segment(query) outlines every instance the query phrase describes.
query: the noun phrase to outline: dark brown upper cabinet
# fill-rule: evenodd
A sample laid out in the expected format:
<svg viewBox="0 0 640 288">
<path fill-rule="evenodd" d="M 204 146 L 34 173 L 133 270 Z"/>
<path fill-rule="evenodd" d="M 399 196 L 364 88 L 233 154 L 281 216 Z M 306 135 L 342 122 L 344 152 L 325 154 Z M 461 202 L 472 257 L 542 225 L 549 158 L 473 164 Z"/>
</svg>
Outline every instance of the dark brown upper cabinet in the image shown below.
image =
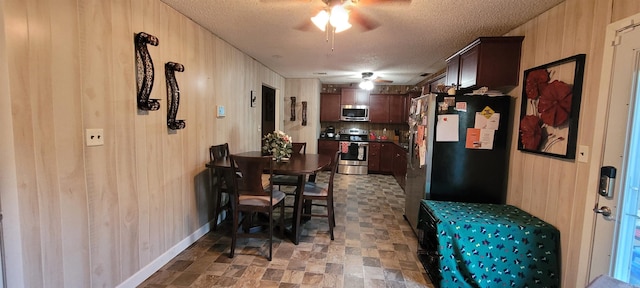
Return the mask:
<svg viewBox="0 0 640 288">
<path fill-rule="evenodd" d="M 369 112 L 369 122 L 374 123 L 389 123 L 389 101 L 390 95 L 382 94 L 371 94 L 369 97 L 369 103 L 370 107 Z"/>
<path fill-rule="evenodd" d="M 360 89 L 347 88 L 343 88 L 341 91 L 341 105 L 369 105 L 369 91 L 364 90 Z"/>
<path fill-rule="evenodd" d="M 407 115 L 408 113 L 406 103 L 406 99 L 411 97 L 407 95 L 390 95 L 389 100 L 389 123 L 397 124 L 406 122 Z"/>
<path fill-rule="evenodd" d="M 508 37 L 480 37 L 458 52 L 447 59 L 447 76 L 446 85 L 456 84 L 460 89 L 471 89 L 485 86 L 492 90 L 500 90 L 504 91 L 512 88 L 518 85 L 520 68 L 521 45 L 524 38 L 523 36 L 510 36 Z"/>
<path fill-rule="evenodd" d="M 336 122 L 340 121 L 340 114 L 341 109 L 340 105 L 341 94 L 337 93 L 321 93 L 320 102 L 320 122 Z"/>
</svg>

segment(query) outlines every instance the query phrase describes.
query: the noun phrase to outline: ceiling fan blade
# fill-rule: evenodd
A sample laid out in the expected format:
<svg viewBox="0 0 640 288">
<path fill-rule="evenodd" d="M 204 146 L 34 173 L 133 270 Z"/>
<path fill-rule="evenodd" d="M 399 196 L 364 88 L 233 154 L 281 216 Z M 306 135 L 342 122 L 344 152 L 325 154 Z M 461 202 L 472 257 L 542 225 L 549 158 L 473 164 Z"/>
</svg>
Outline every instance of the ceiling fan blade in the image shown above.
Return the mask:
<svg viewBox="0 0 640 288">
<path fill-rule="evenodd" d="M 378 83 L 393 83 L 393 81 L 392 80 L 378 79 L 380 78 L 373 80 L 373 82 Z"/>
<path fill-rule="evenodd" d="M 353 23 L 357 24 L 362 27 L 367 31 L 373 30 L 380 26 L 380 23 L 365 16 L 361 13 L 359 13 L 356 9 L 352 9 L 350 12 L 350 19 L 353 20 Z"/>
<path fill-rule="evenodd" d="M 295 26 L 294 29 L 297 30 L 307 32 L 313 30 L 315 27 L 312 22 L 308 19 Z M 315 29 L 319 31 L 317 28 Z"/>
</svg>

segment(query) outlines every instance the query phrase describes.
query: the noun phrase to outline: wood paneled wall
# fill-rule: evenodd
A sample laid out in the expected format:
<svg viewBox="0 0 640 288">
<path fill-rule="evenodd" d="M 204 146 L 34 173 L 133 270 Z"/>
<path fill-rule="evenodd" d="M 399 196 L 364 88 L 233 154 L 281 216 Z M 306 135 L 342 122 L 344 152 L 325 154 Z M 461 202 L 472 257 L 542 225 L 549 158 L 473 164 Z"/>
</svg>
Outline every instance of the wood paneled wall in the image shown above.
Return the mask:
<svg viewBox="0 0 640 288">
<path fill-rule="evenodd" d="M 320 130 L 319 114 L 320 110 L 320 81 L 317 79 L 287 79 L 285 85 L 286 94 L 284 98 L 284 129 L 292 138 L 296 142 L 307 142 L 306 149 L 307 153 L 317 153 L 317 140 L 319 136 Z M 307 125 L 302 127 L 302 101 L 307 101 Z M 291 101 L 290 97 L 296 97 L 295 115 L 296 121 L 290 121 L 291 113 Z"/>
<path fill-rule="evenodd" d="M 517 97 L 512 138 L 508 197 L 507 202 L 523 209 L 541 218 L 557 227 L 561 233 L 562 273 L 562 287 L 585 287 L 593 216 L 592 211 L 596 191 L 589 191 L 590 182 L 598 179 L 589 179 L 591 163 L 581 163 L 576 161 L 559 159 L 521 152 L 517 150 L 519 116 L 522 85 L 513 90 L 510 94 Z M 640 12 L 640 2 L 633 0 L 568 0 L 511 31 L 507 35 L 525 35 L 522 49 L 521 74 L 527 69 L 580 53 L 586 53 L 586 68 L 582 96 L 578 135 L 578 145 L 588 145 L 592 152 L 589 161 L 600 161 L 601 153 L 600 140 L 594 138 L 594 116 L 598 97 L 608 97 L 598 94 L 606 26 L 613 22 Z"/>
<path fill-rule="evenodd" d="M 4 127 L 0 143 L 2 176 L 0 184 L 5 233 L 9 287 L 112 287 L 122 282 L 211 220 L 210 200 L 207 190 L 208 180 L 204 171 L 208 145 L 227 142 L 237 151 L 260 149 L 260 109 L 249 107 L 249 91 L 260 91 L 262 84 L 275 88 L 281 99 L 299 94 L 309 102 L 310 112 L 317 113 L 310 101 L 318 83 L 290 82 L 295 92 L 286 93 L 285 79 L 157 0 L 0 0 L 1 27 L 0 56 L 0 90 L 3 94 L 0 107 Z M 523 153 L 517 150 L 517 119 L 513 131 L 508 201 L 555 225 L 562 232 L 562 287 L 584 287 L 590 230 L 588 211 L 593 191 L 587 191 L 589 164 Z M 521 75 L 525 69 L 580 53 L 588 54 L 577 143 L 590 146 L 594 143 L 593 120 L 598 90 L 606 24 L 640 12 L 640 2 L 633 0 L 569 0 L 513 30 L 507 35 L 524 35 Z M 133 35 L 141 30 L 159 37 L 160 46 L 149 48 L 157 71 L 152 98 L 161 99 L 161 111 L 139 112 L 135 106 L 135 77 Z M 166 129 L 166 94 L 163 65 L 167 60 L 185 64 L 185 71 L 176 75 L 182 96 L 178 119 L 186 119 L 186 129 L 173 132 Z M 88 128 L 104 128 L 105 146 L 84 147 L 84 130 Z M 279 123 L 298 138 L 305 139 L 317 131 L 303 133 L 287 123 L 286 112 L 279 110 Z M 225 105 L 227 117 L 215 118 L 215 105 Z M 510 93 L 519 99 L 522 90 L 519 86 Z M 600 154 L 592 153 L 590 161 L 599 161 Z"/>
<path fill-rule="evenodd" d="M 206 169 L 209 145 L 228 142 L 234 151 L 258 150 L 260 145 L 260 98 L 256 108 L 250 108 L 248 96 L 251 90 L 260 91 L 263 83 L 284 94 L 285 79 L 157 0 L 2 0 L 0 4 L 1 19 L 0 81 L 3 94 L 1 111 L 5 126 L 0 149 L 3 154 L 1 187 L 6 239 L 9 287 L 115 287 L 210 221 L 212 217 Z M 155 80 L 151 98 L 161 99 L 160 111 L 137 112 L 133 36 L 142 31 L 158 36 L 159 46 L 148 46 L 155 65 Z M 175 73 L 182 94 L 178 118 L 186 120 L 186 129 L 170 132 L 166 125 L 167 104 L 164 64 L 169 61 L 185 64 L 185 71 Z M 88 128 L 104 128 L 104 146 L 84 147 L 84 131 Z M 215 105 L 225 105 L 227 113 L 225 118 L 215 118 Z"/>
</svg>

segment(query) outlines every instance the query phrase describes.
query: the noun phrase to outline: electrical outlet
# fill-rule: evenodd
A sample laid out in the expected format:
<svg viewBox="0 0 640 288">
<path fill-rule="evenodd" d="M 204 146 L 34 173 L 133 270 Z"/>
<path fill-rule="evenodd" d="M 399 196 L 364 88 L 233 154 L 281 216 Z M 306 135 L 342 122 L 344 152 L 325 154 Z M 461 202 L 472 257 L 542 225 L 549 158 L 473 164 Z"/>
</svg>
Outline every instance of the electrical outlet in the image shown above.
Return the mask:
<svg viewBox="0 0 640 288">
<path fill-rule="evenodd" d="M 589 156 L 589 146 L 583 145 L 579 145 L 578 148 L 577 154 L 576 156 L 578 161 L 581 162 L 585 163 L 588 162 Z"/>
<path fill-rule="evenodd" d="M 86 141 L 86 145 L 89 146 L 99 146 L 104 145 L 104 140 L 103 129 L 86 129 L 86 133 L 85 135 Z"/>
</svg>

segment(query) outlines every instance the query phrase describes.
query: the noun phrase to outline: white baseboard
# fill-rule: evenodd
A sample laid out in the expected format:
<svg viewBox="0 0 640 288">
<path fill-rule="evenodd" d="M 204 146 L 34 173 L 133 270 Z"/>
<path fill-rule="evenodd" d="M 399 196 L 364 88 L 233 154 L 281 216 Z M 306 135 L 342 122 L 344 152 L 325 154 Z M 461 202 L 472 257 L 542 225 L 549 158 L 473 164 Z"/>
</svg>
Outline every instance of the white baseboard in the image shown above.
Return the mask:
<svg viewBox="0 0 640 288">
<path fill-rule="evenodd" d="M 172 247 L 160 256 L 147 265 L 123 282 L 115 287 L 122 288 L 136 287 L 139 285 L 180 253 L 194 243 L 200 238 L 209 232 L 211 228 L 212 222 L 209 222 L 201 227 L 193 233 Z"/>
</svg>

